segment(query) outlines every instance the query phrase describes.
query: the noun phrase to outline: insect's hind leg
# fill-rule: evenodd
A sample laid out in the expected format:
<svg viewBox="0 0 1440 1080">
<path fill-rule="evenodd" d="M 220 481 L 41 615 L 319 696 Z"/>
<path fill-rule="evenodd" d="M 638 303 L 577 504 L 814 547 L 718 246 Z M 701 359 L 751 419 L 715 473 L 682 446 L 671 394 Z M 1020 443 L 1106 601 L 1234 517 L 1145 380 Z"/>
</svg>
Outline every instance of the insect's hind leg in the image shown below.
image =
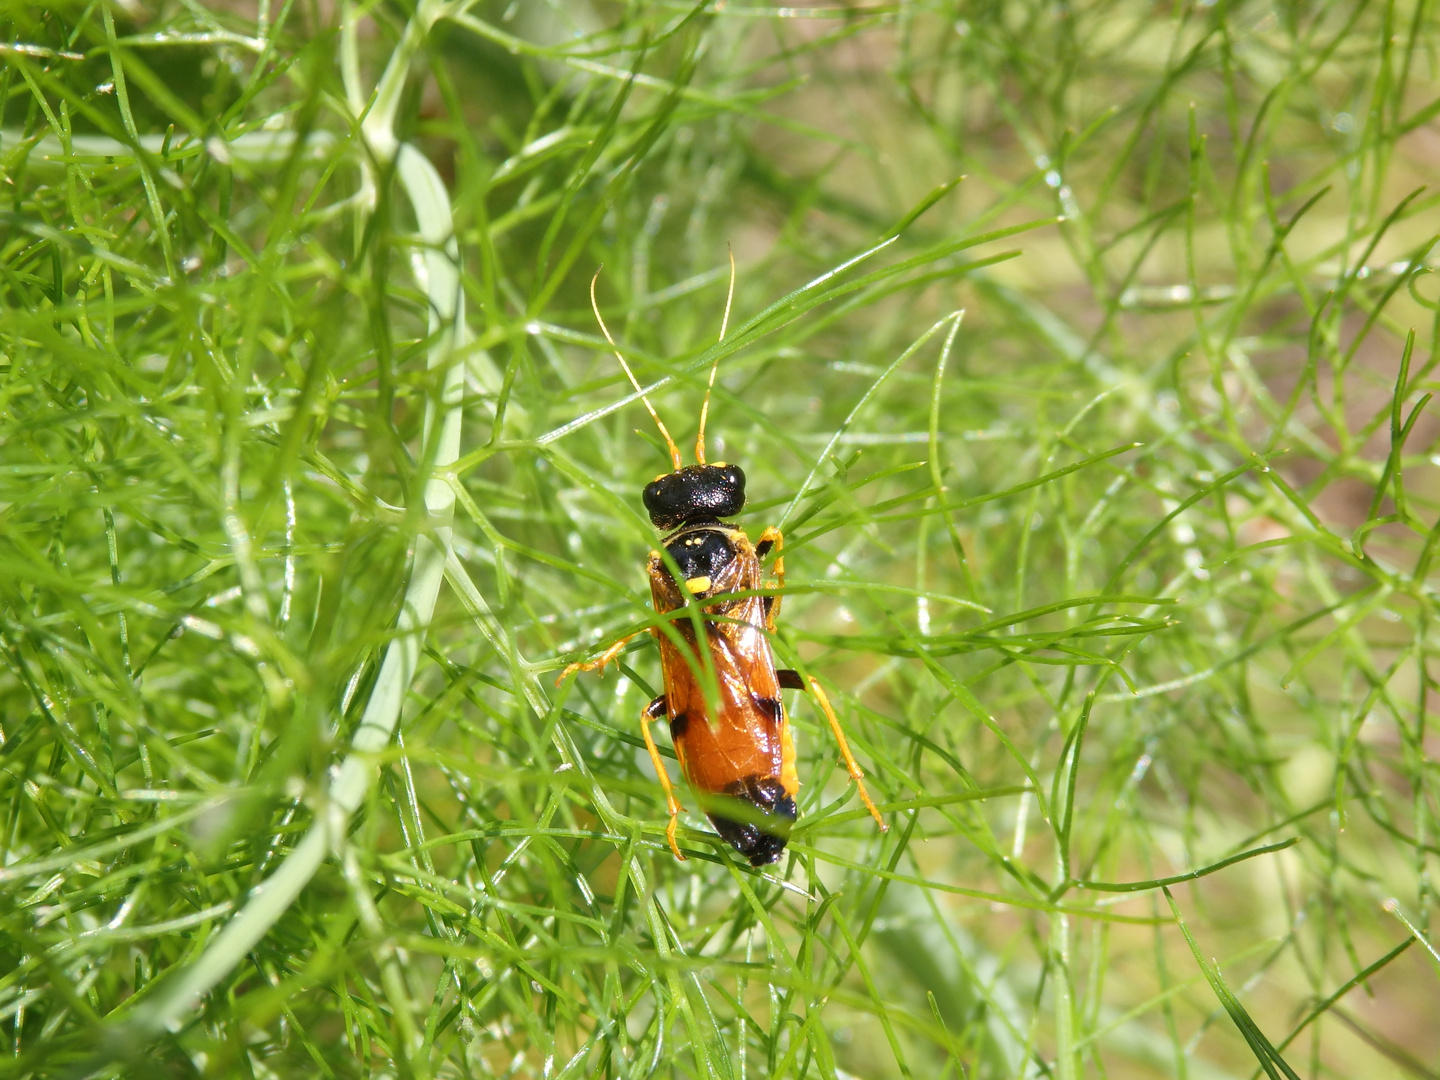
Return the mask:
<svg viewBox="0 0 1440 1080">
<path fill-rule="evenodd" d="M 764 559 L 773 547 L 778 552 L 783 551 L 783 535 L 778 528 L 772 526 L 766 528 L 759 538 L 755 546 L 755 553 L 758 559 Z M 782 598 L 779 594 L 765 598 L 766 629 L 773 633 L 778 616 Z M 777 589 L 784 589 L 784 566 L 783 555 L 777 554 L 774 565 Z"/>
<path fill-rule="evenodd" d="M 855 760 L 838 719 L 820 683 L 814 677 L 808 677 L 808 684 L 826 717 L 850 776 L 855 783 L 860 797 L 882 832 L 888 831 L 888 827 L 868 793 L 863 781 L 864 774 Z M 788 670 L 776 673 L 781 676 L 781 685 L 794 685 L 783 676 L 790 675 L 796 684 L 801 682 L 797 675 Z M 802 682 L 799 688 L 806 689 Z"/>
<path fill-rule="evenodd" d="M 653 700 L 642 711 L 641 719 L 643 735 L 649 755 L 666 797 L 669 820 L 666 832 L 667 841 L 676 858 L 684 862 L 687 858 L 680 852 L 676 839 L 678 816 L 682 809 L 676 797 L 666 769 L 650 730 L 651 722 L 667 713 L 667 698 L 662 694 Z"/>
</svg>

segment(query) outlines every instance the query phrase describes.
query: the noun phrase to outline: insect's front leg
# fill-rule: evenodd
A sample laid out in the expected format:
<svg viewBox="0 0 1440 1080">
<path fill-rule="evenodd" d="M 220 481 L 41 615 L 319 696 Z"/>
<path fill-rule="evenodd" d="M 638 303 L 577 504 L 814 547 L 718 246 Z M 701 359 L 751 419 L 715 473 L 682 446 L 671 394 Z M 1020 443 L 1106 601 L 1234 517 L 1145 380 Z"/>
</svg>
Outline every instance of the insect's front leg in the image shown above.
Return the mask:
<svg viewBox="0 0 1440 1080">
<path fill-rule="evenodd" d="M 766 528 L 759 538 L 755 546 L 755 554 L 758 559 L 763 559 L 773 548 L 778 552 L 783 550 L 783 535 L 779 529 L 773 526 Z M 778 616 L 782 597 L 776 595 L 765 598 L 766 629 L 773 633 Z M 784 589 L 784 568 L 783 555 L 777 554 L 774 566 L 777 589 Z"/>
<path fill-rule="evenodd" d="M 557 687 L 573 672 L 580 671 L 603 670 L 604 666 L 616 658 L 630 641 L 644 631 L 637 631 L 618 640 L 611 645 L 595 660 L 571 663 L 565 667 L 554 683 Z"/>
<path fill-rule="evenodd" d="M 650 730 L 651 722 L 667 714 L 667 699 L 662 695 L 653 700 L 642 711 L 641 721 L 643 734 L 648 752 L 666 797 L 669 820 L 666 832 L 667 841 L 677 860 L 685 861 L 686 857 L 680 852 L 676 839 L 678 816 L 682 809 L 675 795 L 673 787 Z"/>
</svg>

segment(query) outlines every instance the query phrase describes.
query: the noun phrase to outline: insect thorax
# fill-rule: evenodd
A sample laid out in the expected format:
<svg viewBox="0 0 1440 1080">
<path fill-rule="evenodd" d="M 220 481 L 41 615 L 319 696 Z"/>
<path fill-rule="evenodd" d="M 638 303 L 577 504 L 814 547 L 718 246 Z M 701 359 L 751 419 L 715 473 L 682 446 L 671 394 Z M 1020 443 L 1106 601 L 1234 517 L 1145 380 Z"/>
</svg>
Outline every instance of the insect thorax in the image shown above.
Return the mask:
<svg viewBox="0 0 1440 1080">
<path fill-rule="evenodd" d="M 697 525 L 683 529 L 668 539 L 665 548 L 679 570 L 679 584 L 695 596 L 711 591 L 712 585 L 719 580 L 725 570 L 740 554 L 733 540 L 737 531 L 717 522 Z"/>
</svg>

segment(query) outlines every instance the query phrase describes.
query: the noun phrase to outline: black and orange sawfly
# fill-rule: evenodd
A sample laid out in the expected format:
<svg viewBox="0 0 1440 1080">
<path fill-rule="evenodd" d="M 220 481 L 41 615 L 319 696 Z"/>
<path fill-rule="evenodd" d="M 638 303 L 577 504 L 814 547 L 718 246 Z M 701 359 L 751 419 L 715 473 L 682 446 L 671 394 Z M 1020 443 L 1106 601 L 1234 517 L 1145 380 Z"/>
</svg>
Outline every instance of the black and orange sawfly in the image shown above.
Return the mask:
<svg viewBox="0 0 1440 1080">
<path fill-rule="evenodd" d="M 745 503 L 745 474 L 738 465 L 705 461 L 705 426 L 719 358 L 712 365 L 700 417 L 693 466 L 682 466 L 681 454 L 606 326 L 596 299 L 597 270 L 589 288 L 594 315 L 617 360 L 653 419 L 669 451 L 672 469 L 645 486 L 641 497 L 652 523 L 662 534 L 663 552 L 651 550 L 647 567 L 654 611 L 659 618 L 701 604 L 700 618 L 674 617 L 669 634 L 655 624 L 648 628 L 659 644 L 664 691 L 642 710 L 641 725 L 647 750 L 665 794 L 669 819 L 665 837 L 676 858 L 684 860 L 675 836 L 681 807 L 651 732 L 652 721 L 666 716 L 681 771 L 718 834 L 756 867 L 779 860 L 797 817 L 798 780 L 794 745 L 780 693 L 782 688 L 811 691 L 824 714 L 862 801 L 883 831 L 887 826 L 869 795 L 836 715 L 819 681 L 789 669 L 777 669 L 770 639 L 780 610 L 784 578 L 781 531 L 769 526 L 753 546 L 744 529 L 725 520 L 739 514 Z M 557 686 L 573 672 L 604 669 L 642 629 L 613 643 L 593 660 L 568 664 L 556 682 Z M 735 284 L 734 254 L 720 341 L 724 341 Z M 761 562 L 774 551 L 774 581 L 765 581 Z M 699 650 L 697 628 L 704 631 L 705 651 Z"/>
</svg>

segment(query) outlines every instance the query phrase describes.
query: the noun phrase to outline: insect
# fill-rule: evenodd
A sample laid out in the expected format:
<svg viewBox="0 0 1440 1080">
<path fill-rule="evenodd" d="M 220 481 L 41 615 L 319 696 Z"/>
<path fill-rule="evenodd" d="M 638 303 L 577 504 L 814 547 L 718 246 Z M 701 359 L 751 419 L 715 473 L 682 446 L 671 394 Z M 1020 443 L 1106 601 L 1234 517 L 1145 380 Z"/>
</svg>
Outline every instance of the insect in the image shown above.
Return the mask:
<svg viewBox="0 0 1440 1080">
<path fill-rule="evenodd" d="M 703 652 L 695 622 L 688 614 L 673 619 L 674 635 L 652 626 L 660 650 L 664 692 L 643 709 L 641 721 L 646 747 L 666 796 L 669 819 L 665 837 L 677 859 L 684 859 L 676 840 L 677 818 L 682 809 L 651 733 L 652 721 L 666 717 L 681 771 L 718 834 L 757 867 L 779 860 L 797 816 L 795 751 L 780 692 L 782 688 L 810 690 L 824 714 L 860 796 L 882 831 L 888 828 L 869 795 L 838 720 L 819 682 L 777 667 L 769 638 L 780 610 L 781 595 L 757 595 L 766 585 L 760 563 L 774 550 L 774 588 L 783 588 L 782 533 L 770 526 L 753 545 L 743 529 L 724 520 L 741 512 L 745 501 L 745 474 L 738 465 L 705 461 L 705 424 L 718 361 L 712 366 L 700 419 L 693 466 L 683 466 L 679 450 L 605 326 L 595 295 L 598 269 L 590 285 L 591 306 L 607 341 L 665 440 L 673 468 L 644 487 L 642 499 L 653 525 L 663 534 L 663 551 L 650 551 L 647 570 L 655 613 L 661 616 L 702 604 Z M 636 634 L 615 641 L 597 659 L 569 664 L 556 681 L 557 686 L 573 672 L 603 669 Z M 734 288 L 735 266 L 732 252 L 730 286 L 719 340 L 724 340 Z"/>
</svg>

